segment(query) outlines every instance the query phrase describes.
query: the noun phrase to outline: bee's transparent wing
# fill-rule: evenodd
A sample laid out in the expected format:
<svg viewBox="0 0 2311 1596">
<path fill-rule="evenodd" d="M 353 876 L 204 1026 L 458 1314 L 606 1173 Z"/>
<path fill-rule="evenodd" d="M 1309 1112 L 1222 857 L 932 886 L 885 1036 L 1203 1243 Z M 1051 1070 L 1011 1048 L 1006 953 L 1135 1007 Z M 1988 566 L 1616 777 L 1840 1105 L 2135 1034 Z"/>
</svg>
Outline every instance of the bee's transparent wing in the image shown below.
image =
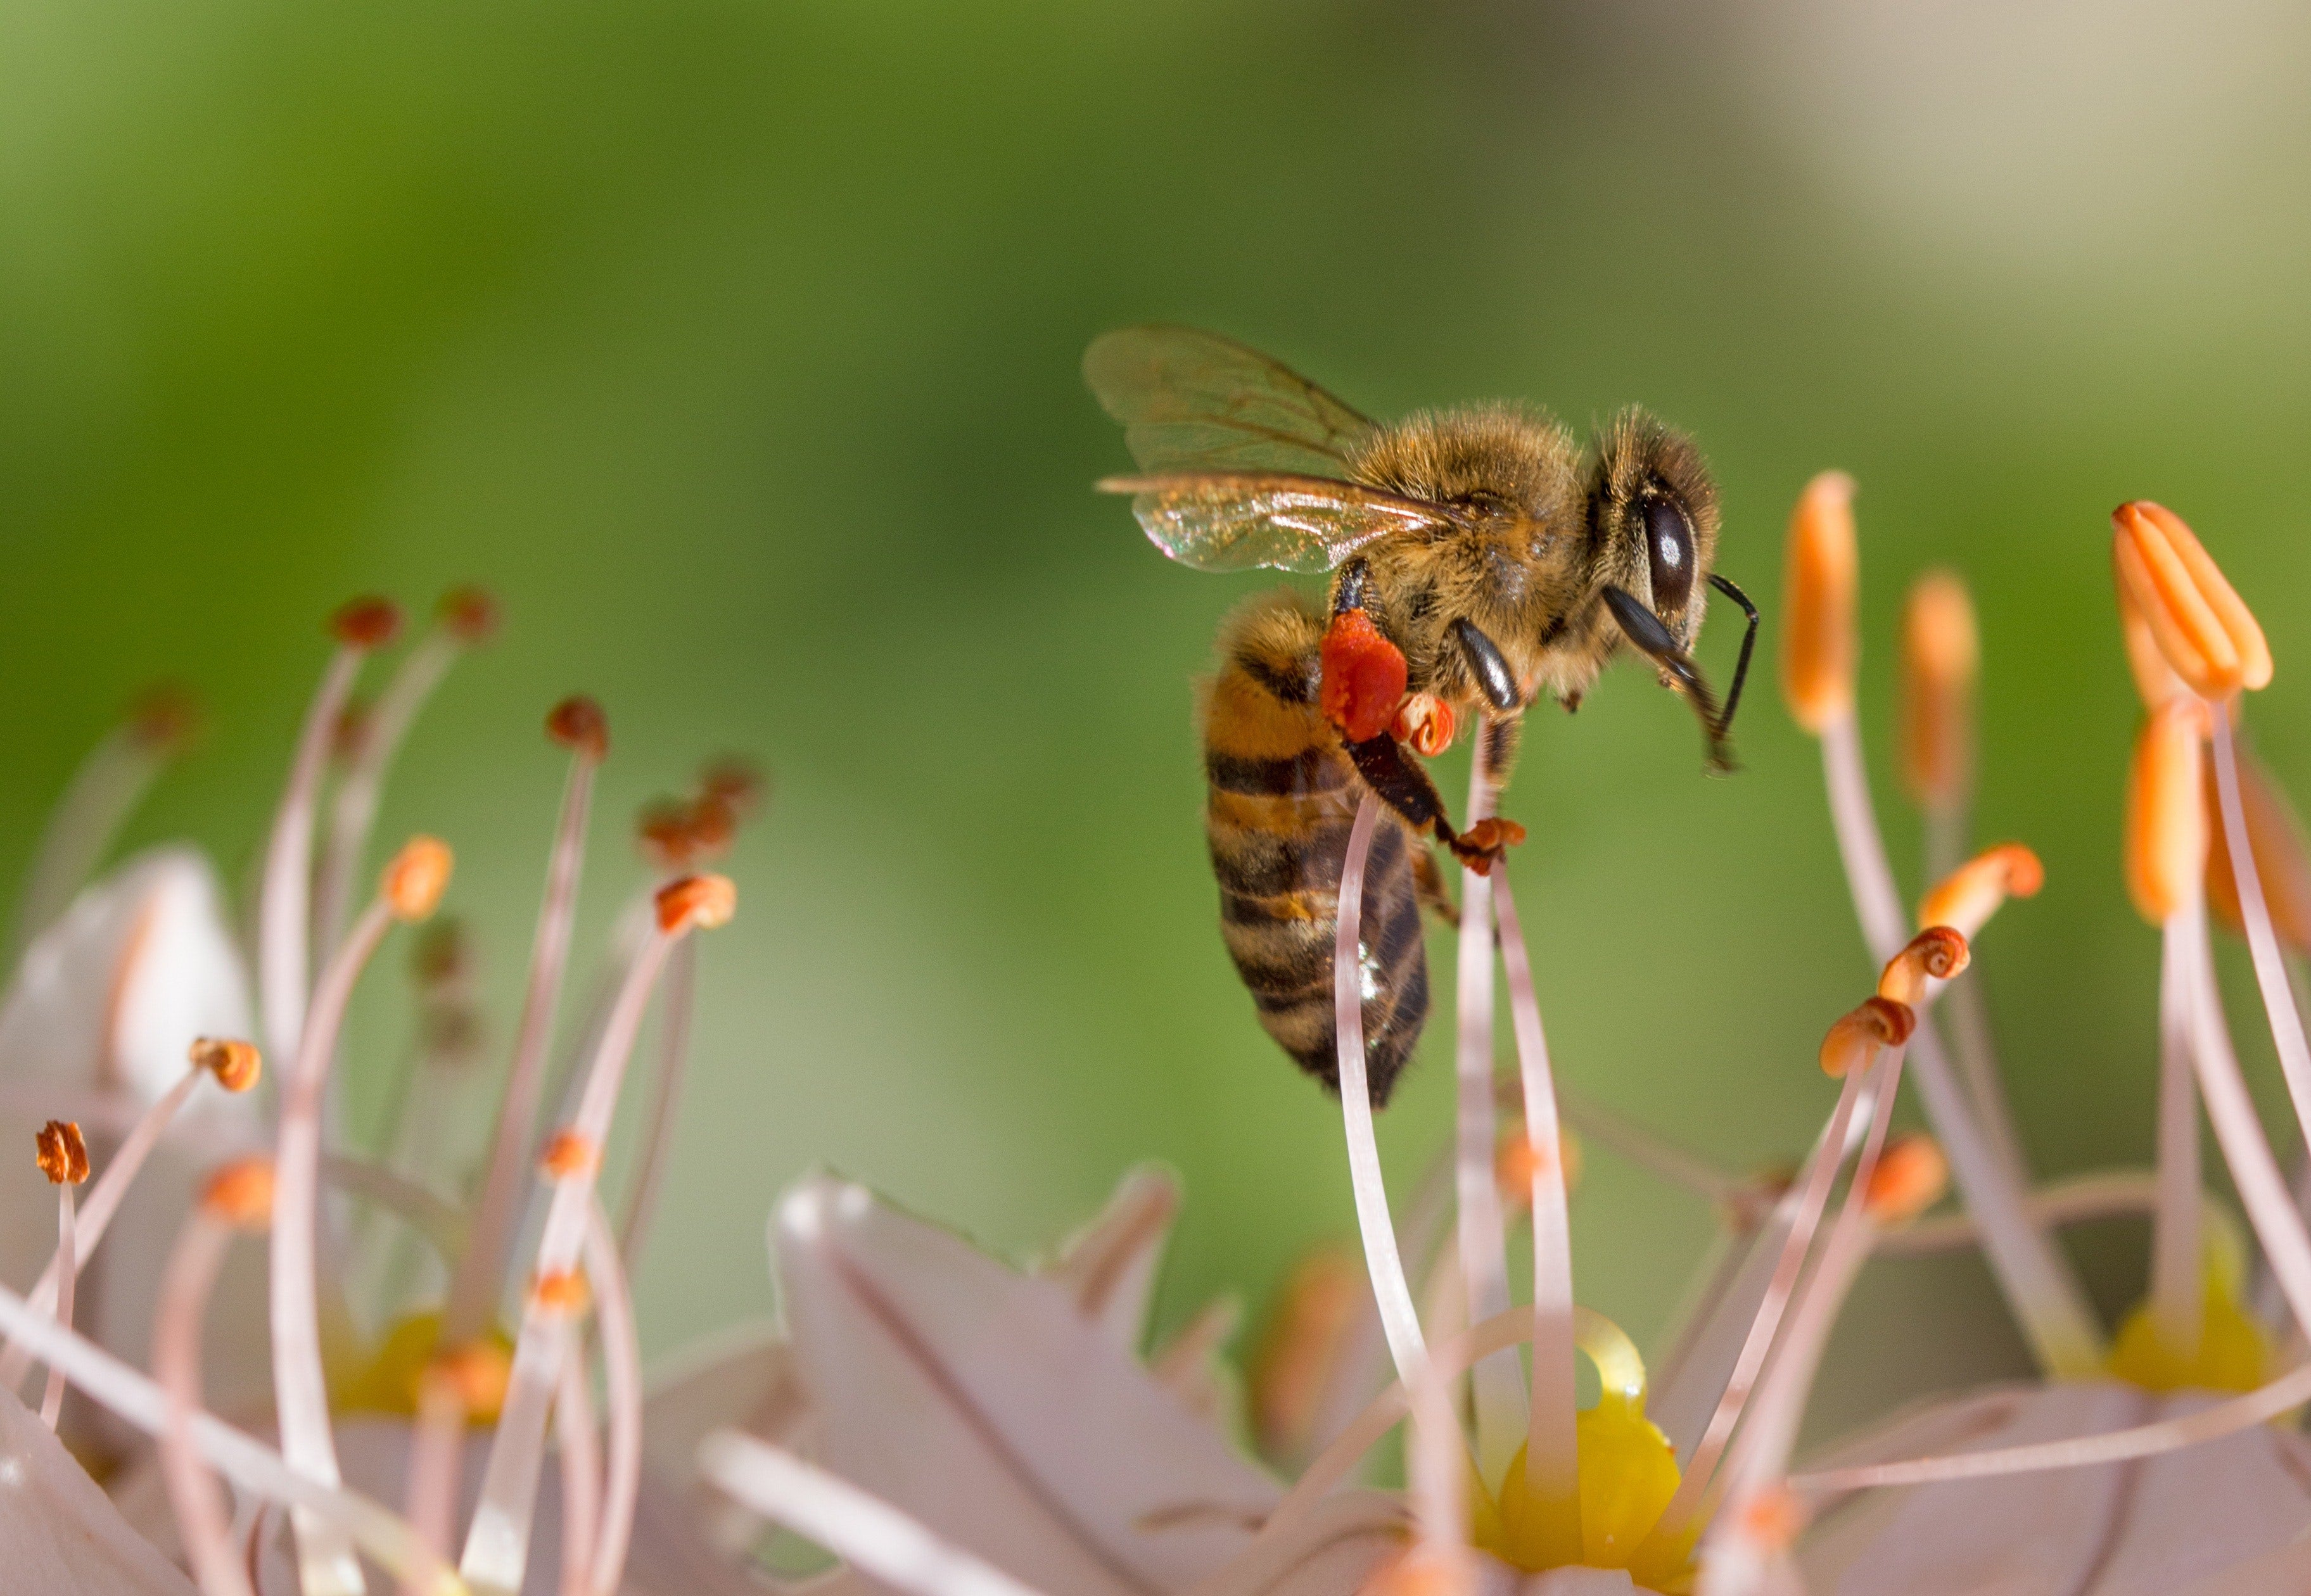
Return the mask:
<svg viewBox="0 0 2311 1596">
<path fill-rule="evenodd" d="M 1102 491 L 1133 494 L 1133 511 L 1150 540 L 1173 559 L 1200 571 L 1232 571 L 1264 567 L 1309 573 L 1328 571 L 1365 544 L 1395 531 L 1442 529 L 1452 524 L 1446 507 L 1335 479 L 1286 472 L 1194 472 L 1106 479 L 1097 485 Z"/>
<path fill-rule="evenodd" d="M 1124 425 L 1129 452 L 1144 472 L 1283 471 L 1323 476 L 1343 475 L 1350 458 L 1375 428 L 1373 422 L 1287 368 L 1228 338 L 1183 327 L 1147 326 L 1110 332 L 1093 341 L 1084 357 L 1085 379 L 1107 412 Z"/>
</svg>

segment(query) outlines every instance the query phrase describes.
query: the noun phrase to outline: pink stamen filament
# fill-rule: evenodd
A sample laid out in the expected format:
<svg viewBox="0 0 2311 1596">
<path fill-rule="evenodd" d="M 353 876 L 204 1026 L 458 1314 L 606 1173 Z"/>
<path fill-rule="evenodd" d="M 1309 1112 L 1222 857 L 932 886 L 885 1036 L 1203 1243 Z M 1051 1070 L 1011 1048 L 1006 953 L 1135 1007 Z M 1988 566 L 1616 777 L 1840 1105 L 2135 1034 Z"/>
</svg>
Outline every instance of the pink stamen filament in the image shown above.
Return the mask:
<svg viewBox="0 0 2311 1596">
<path fill-rule="evenodd" d="M 697 952 L 695 945 L 686 942 L 671 955 L 659 1000 L 659 1042 L 641 1162 L 628 1196 L 620 1231 L 622 1255 L 629 1268 L 635 1262 L 647 1238 L 671 1153 L 685 1079 L 689 1036 L 695 999 Z"/>
<path fill-rule="evenodd" d="M 744 1505 L 824 1547 L 875 1580 L 917 1596 L 1039 1596 L 1029 1586 L 946 1542 L 884 1501 L 779 1449 L 728 1429 L 711 1434 L 700 1448 L 700 1467 L 709 1479 Z"/>
<path fill-rule="evenodd" d="M 1505 1234 L 1496 1169 L 1492 880 L 1465 867 L 1461 872 L 1461 925 L 1457 951 L 1456 1158 L 1457 1239 L 1470 1322 L 1489 1317 L 1509 1307 Z M 1501 1478 L 1522 1440 L 1526 1394 L 1517 1357 L 1507 1352 L 1478 1363 L 1471 1377 L 1478 1464 L 1487 1480 Z M 1474 826 L 1492 813 L 1496 795 L 1488 768 L 1487 723 L 1480 719 L 1473 737 L 1466 825 Z"/>
<path fill-rule="evenodd" d="M 1504 864 L 1495 885 L 1493 904 L 1500 933 L 1524 1099 L 1524 1123 L 1530 1170 L 1530 1213 L 1534 1254 L 1533 1347 L 1524 1479 L 1529 1504 L 1539 1511 L 1549 1554 L 1556 1562 L 1577 1562 L 1581 1553 L 1576 1377 L 1576 1337 L 1568 1205 L 1554 1080 L 1526 946 Z"/>
<path fill-rule="evenodd" d="M 330 743 L 367 650 L 341 644 L 330 659 L 301 728 L 267 846 L 259 894 L 257 954 L 260 999 L 267 1048 L 277 1058 L 294 1055 L 304 1030 L 309 962 L 309 898 L 315 807 Z"/>
<path fill-rule="evenodd" d="M 75 772 L 51 814 L 36 850 L 20 899 L 11 952 L 19 954 L 63 914 L 168 760 L 168 746 L 135 725 L 117 728 L 98 743 Z"/>
<path fill-rule="evenodd" d="M 1987 1137 L 1948 1061 L 1931 1016 L 1923 1012 L 1909 1051 L 1918 1095 L 1950 1164 L 1953 1182 L 1981 1224 L 1985 1256 L 2043 1371 L 2054 1378 L 2087 1378 L 2102 1367 L 2102 1338 L 2075 1270 L 2030 1215 L 2024 1199 L 2028 1180 L 2019 1165 L 2009 1164 Z M 1891 960 L 1907 940 L 1906 920 L 1878 827 L 1855 720 L 1850 713 L 1825 728 L 1822 737 L 1825 776 L 1836 837 L 1865 941 L 1880 965 Z M 1977 1084 L 1995 1090 L 1994 1078 Z"/>
<path fill-rule="evenodd" d="M 58 1243 L 55 1256 L 58 1282 L 56 1291 L 55 1321 L 68 1329 L 73 1322 L 74 1286 L 78 1271 L 74 1231 L 74 1184 L 65 1182 L 58 1185 Z M 65 1383 L 64 1370 L 52 1365 L 48 1370 L 40 1411 L 41 1421 L 53 1434 L 58 1422 Z"/>
<path fill-rule="evenodd" d="M 408 651 L 372 707 L 360 745 L 334 793 L 328 830 L 317 872 L 313 927 L 315 946 L 326 955 L 337 946 L 353 901 L 353 889 L 374 824 L 383 782 L 415 718 L 462 649 L 453 633 L 437 624 Z"/>
<path fill-rule="evenodd" d="M 218 1271 L 233 1235 L 231 1229 L 197 1207 L 180 1230 L 162 1278 L 153 1337 L 153 1373 L 167 1399 L 158 1450 L 166 1490 L 189 1562 L 205 1596 L 251 1596 L 253 1587 L 233 1539 L 230 1515 L 193 1436 L 193 1416 L 202 1408 L 201 1374 L 202 1324 Z"/>
<path fill-rule="evenodd" d="M 1364 878 L 1381 805 L 1378 796 L 1366 792 L 1352 827 L 1339 892 L 1334 974 L 1339 1095 L 1341 1100 L 1354 1199 L 1374 1296 L 1399 1379 L 1408 1379 L 1425 1356 L 1424 1340 L 1389 1211 L 1383 1175 L 1374 1133 L 1363 1031 L 1360 923 Z"/>
<path fill-rule="evenodd" d="M 372 1558 L 397 1575 L 414 1573 L 425 1596 L 471 1596 L 464 1582 L 437 1559 L 430 1557 L 406 1522 L 360 1494 L 326 1486 L 273 1451 L 205 1411 L 191 1413 L 190 1434 L 203 1458 L 247 1491 L 331 1522 Z M 0 1286 L 0 1328 L 22 1338 L 37 1357 L 63 1365 L 72 1384 L 136 1427 L 158 1437 L 168 1423 L 168 1396 L 158 1384 L 76 1332 L 65 1329 Z"/>
<path fill-rule="evenodd" d="M 571 1348 L 562 1360 L 554 1417 L 562 1485 L 562 1538 L 561 1596 L 587 1596 L 600 1505 L 601 1487 L 599 1438 L 593 1413 L 589 1375 L 582 1355 L 583 1338 L 573 1330 Z"/>
<path fill-rule="evenodd" d="M 455 1530 L 455 1517 L 467 1418 L 462 1393 L 456 1380 L 430 1372 L 421 1378 L 406 1473 L 406 1508 L 414 1533 L 433 1557 L 446 1562 Z M 422 1596 L 421 1591 L 405 1580 L 402 1596 Z"/>
<path fill-rule="evenodd" d="M 2228 706 L 2219 702 L 2210 704 L 2208 718 L 2213 727 L 2213 754 L 2223 832 L 2256 978 L 2284 1077 L 2302 1135 L 2311 1140 L 2311 1043 L 2307 1043 L 2302 1018 L 2296 1007 L 2246 825 Z"/>
<path fill-rule="evenodd" d="M 507 1398 L 491 1448 L 480 1498 L 461 1558 L 461 1571 L 468 1581 L 493 1596 L 510 1596 L 521 1588 L 546 1421 L 571 1339 L 568 1316 L 531 1292 L 519 1332 Z M 676 940 L 687 929 L 667 932 L 653 927 L 631 964 L 584 1080 L 571 1131 L 595 1148 L 605 1147 L 624 1068 L 653 986 Z M 580 1170 L 555 1180 L 532 1272 L 534 1279 L 565 1274 L 576 1266 L 595 1190 L 596 1164 L 589 1160 Z"/>
<path fill-rule="evenodd" d="M 389 906 L 381 898 L 366 908 L 325 970 L 306 1018 L 304 1037 L 284 1083 L 275 1157 L 275 1191 L 271 1225 L 269 1303 L 276 1408 L 283 1456 L 293 1465 L 330 1487 L 340 1483 L 320 1343 L 316 1263 L 319 1147 L 324 1093 L 344 1013 L 356 981 L 393 921 Z M 301 1509 L 291 1515 L 306 1596 L 332 1596 L 365 1591 L 366 1584 L 341 1528 Z"/>
<path fill-rule="evenodd" d="M 490 1321 L 502 1293 L 514 1221 L 529 1160 L 531 1137 L 543 1083 L 542 1073 L 567 961 L 574 921 L 592 789 L 598 761 L 583 747 L 574 754 L 550 855 L 546 887 L 536 924 L 513 1057 L 500 1104 L 491 1158 L 475 1208 L 467 1246 L 457 1266 L 444 1313 L 444 1337 L 453 1344 L 472 1339 Z"/>
<path fill-rule="evenodd" d="M 2197 1103 L 2191 1062 L 2192 957 L 2188 928 L 2178 914 L 2162 927 L 2159 1027 L 2159 1084 L 2157 1140 L 2158 1202 L 2152 1232 L 2149 1292 L 2150 1312 L 2160 1341 L 2176 1357 L 2194 1357 L 2201 1340 L 2203 1314 L 2201 1262 L 2201 1177 Z"/>
<path fill-rule="evenodd" d="M 2160 1198 L 2158 1173 L 2154 1170 L 2124 1169 L 2092 1172 L 2047 1183 L 2033 1193 L 2028 1204 L 2036 1220 L 2053 1228 L 2136 1214 L 2157 1215 Z M 1918 1256 L 1979 1244 L 1979 1227 L 1970 1216 L 1962 1212 L 1916 1222 L 1879 1236 L 1875 1252 L 1886 1257 Z M 2207 1223 L 2211 1199 L 2201 1193 L 2198 1200 L 2202 1227 Z"/>
<path fill-rule="evenodd" d="M 2176 917 L 2188 950 L 2192 1049 L 2201 1097 L 2242 1203 L 2266 1260 L 2299 1326 L 2311 1327 L 2311 1240 L 2279 1170 L 2240 1071 L 2220 1006 L 2202 903 L 2189 905 Z"/>
<path fill-rule="evenodd" d="M 643 1388 L 638 1335 L 632 1296 L 617 1241 L 597 1200 L 590 1208 L 585 1254 L 602 1341 L 607 1435 L 607 1450 L 598 1541 L 591 1553 L 592 1596 L 615 1596 L 622 1585 L 639 1490 L 642 1456 Z"/>
</svg>

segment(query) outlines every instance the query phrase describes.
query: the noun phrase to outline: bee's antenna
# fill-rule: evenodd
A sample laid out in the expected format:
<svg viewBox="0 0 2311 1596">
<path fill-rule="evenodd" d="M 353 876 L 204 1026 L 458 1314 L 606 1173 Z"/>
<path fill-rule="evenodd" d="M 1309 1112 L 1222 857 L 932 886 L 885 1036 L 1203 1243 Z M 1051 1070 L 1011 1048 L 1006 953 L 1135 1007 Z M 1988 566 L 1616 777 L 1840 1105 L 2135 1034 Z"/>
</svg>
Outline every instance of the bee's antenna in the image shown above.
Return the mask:
<svg viewBox="0 0 2311 1596">
<path fill-rule="evenodd" d="M 1721 573 L 1712 572 L 1708 580 L 1712 585 L 1735 602 L 1747 617 L 1747 628 L 1738 658 L 1735 674 L 1715 730 L 1717 737 L 1728 736 L 1741 696 L 1759 623 L 1758 611 L 1740 587 Z"/>
</svg>

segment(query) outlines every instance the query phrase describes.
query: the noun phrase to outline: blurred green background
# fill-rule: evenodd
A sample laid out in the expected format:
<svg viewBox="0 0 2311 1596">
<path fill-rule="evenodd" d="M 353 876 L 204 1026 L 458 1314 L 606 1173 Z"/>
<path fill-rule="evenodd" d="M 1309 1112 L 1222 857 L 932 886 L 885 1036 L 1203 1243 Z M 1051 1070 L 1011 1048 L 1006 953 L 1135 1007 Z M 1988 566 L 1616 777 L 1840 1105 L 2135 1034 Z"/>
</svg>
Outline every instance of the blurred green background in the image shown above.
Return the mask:
<svg viewBox="0 0 2311 1596">
<path fill-rule="evenodd" d="M 1353 1233 L 1337 1113 L 1258 1031 L 1216 937 L 1189 698 L 1219 615 L 1258 584 L 1170 567 L 1090 482 L 1127 458 L 1076 373 L 1093 334 L 1136 319 L 1202 323 L 1276 352 L 1369 412 L 1516 395 L 1585 422 L 1641 399 L 1697 435 L 1724 486 L 1722 562 L 1769 616 L 1738 780 L 1705 781 L 1690 716 L 1638 670 L 1617 670 L 1574 720 L 1541 712 L 1507 808 L 1535 833 L 1514 864 L 1560 1070 L 1569 1084 L 1738 1167 L 1795 1153 L 1828 1103 L 1812 1050 L 1868 980 L 1824 817 L 1813 748 L 1782 715 L 1770 682 L 1783 523 L 1800 484 L 1829 465 L 1861 479 L 1872 755 L 1887 749 L 1891 620 L 1907 580 L 1939 561 L 1974 580 L 1984 627 L 1983 830 L 2039 848 L 2049 890 L 2003 918 L 1981 950 L 2024 1129 L 2044 1173 L 2148 1155 L 2156 939 L 2126 909 L 2115 850 L 2132 701 L 2111 625 L 2106 512 L 2144 493 L 2184 510 L 2261 613 L 2280 667 L 2253 721 L 2282 776 L 2311 781 L 2299 446 L 2311 414 L 2309 20 L 2280 4 L 1875 7 L 1518 4 L 386 4 L 8 0 L 0 63 L 1 879 L 15 872 L 74 762 L 139 685 L 166 676 L 198 690 L 213 729 L 137 821 L 136 837 L 199 837 L 234 880 L 257 848 L 336 601 L 374 589 L 418 605 L 462 580 L 502 595 L 506 631 L 452 679 L 391 785 L 382 833 L 438 829 L 461 850 L 452 906 L 480 928 L 503 1042 L 562 770 L 537 725 L 565 691 L 599 694 L 615 740 L 587 903 L 591 937 L 642 870 L 624 840 L 634 807 L 724 748 L 757 756 L 777 793 L 734 859 L 743 911 L 705 949 L 702 1016 L 677 1168 L 640 1292 L 653 1349 L 771 1310 L 762 1225 L 782 1184 L 820 1161 L 1019 1252 L 1077 1222 L 1135 1159 L 1176 1165 L 1189 1191 L 1160 1310 L 1171 1322 L 1217 1291 L 1260 1304 L 1299 1251 Z M 1828 1416 L 2019 1360 L 1973 1263 L 1888 1266 L 1849 1321 Z M 1707 1215 L 1599 1154 L 1575 1208 L 1581 1294 L 1644 1336 L 1661 1325 L 1709 1233 Z M 1382 1137 L 1404 1188 L 1449 1127 L 1449 1025 L 1436 1023 Z M 365 993 L 353 1100 L 374 1121 L 407 1022 L 397 966 Z M 2123 1225 L 2086 1243 L 2107 1304 L 2137 1291 L 2141 1242 Z M 1880 763 L 1897 860 L 1917 839 Z M 1703 650 L 1722 676 L 1734 637 L 1721 614 Z"/>
</svg>

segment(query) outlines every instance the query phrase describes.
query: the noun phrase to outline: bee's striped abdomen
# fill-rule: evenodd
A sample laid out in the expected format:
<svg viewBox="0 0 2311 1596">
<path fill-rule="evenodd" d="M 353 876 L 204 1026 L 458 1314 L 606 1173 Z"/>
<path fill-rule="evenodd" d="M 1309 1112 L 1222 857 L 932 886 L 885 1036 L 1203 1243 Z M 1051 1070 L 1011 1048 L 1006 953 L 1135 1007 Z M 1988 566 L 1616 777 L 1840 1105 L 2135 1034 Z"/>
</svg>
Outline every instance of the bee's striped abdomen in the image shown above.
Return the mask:
<svg viewBox="0 0 2311 1596">
<path fill-rule="evenodd" d="M 1302 1067 L 1338 1090 L 1332 974 L 1339 885 L 1355 812 L 1366 789 L 1316 704 L 1322 623 L 1289 592 L 1267 597 L 1233 616 L 1222 632 L 1219 672 L 1204 694 L 1203 735 L 1208 784 L 1207 833 L 1221 899 L 1223 937 L 1268 1032 Z M 1382 1105 L 1426 1020 L 1428 988 L 1413 863 L 1420 842 L 1391 809 L 1382 808 L 1366 876 L 1363 913 L 1364 1016 L 1371 1097 Z"/>
</svg>

